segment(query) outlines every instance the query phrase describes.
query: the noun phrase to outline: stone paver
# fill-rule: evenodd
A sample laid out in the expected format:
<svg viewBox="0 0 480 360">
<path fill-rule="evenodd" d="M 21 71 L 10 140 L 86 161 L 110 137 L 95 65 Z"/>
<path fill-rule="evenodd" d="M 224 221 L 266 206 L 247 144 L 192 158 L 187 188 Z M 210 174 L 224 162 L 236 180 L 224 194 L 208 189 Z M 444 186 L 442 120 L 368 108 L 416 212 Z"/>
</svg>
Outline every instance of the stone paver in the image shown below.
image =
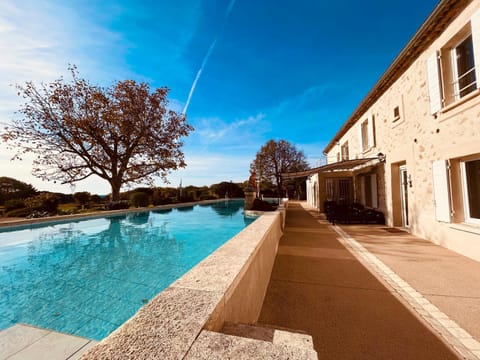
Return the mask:
<svg viewBox="0 0 480 360">
<path fill-rule="evenodd" d="M 0 359 L 17 360 L 56 360 L 77 359 L 89 348 L 98 342 L 87 339 L 21 324 L 18 324 L 0 332 Z"/>
<path fill-rule="evenodd" d="M 0 359 L 5 359 L 14 354 L 27 347 L 31 344 L 43 337 L 48 335 L 49 331 L 33 327 L 26 326 L 22 325 L 16 325 L 4 330 L 0 332 Z"/>
</svg>

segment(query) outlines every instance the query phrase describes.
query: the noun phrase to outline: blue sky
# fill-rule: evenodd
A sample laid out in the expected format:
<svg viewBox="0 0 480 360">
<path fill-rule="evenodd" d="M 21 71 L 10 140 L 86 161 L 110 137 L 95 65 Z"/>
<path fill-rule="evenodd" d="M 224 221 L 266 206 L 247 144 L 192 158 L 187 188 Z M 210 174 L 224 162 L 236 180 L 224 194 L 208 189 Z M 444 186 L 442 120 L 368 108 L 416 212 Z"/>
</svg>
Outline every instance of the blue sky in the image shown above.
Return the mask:
<svg viewBox="0 0 480 360">
<path fill-rule="evenodd" d="M 152 87 L 169 86 L 171 107 L 179 112 L 184 108 L 198 70 L 202 69 L 187 109 L 187 118 L 196 130 L 185 140 L 186 169 L 171 174 L 169 178 L 174 187 L 182 180 L 184 185 L 208 185 L 222 181 L 243 181 L 249 178 L 249 165 L 262 145 L 270 139 L 285 139 L 304 151 L 311 166 L 318 166 L 325 146 L 435 7 L 438 0 L 369 1 L 283 0 L 181 0 L 177 1 L 51 0 L 1 0 L 0 8 L 0 123 L 8 123 L 20 102 L 12 85 L 28 80 L 49 82 L 67 73 L 68 63 L 76 64 L 81 75 L 96 84 L 110 85 L 117 80 L 131 79 L 148 82 Z M 71 192 L 70 186 L 43 182 L 30 176 L 31 162 L 28 157 L 22 162 L 10 162 L 12 153 L 0 144 L 0 176 L 13 177 L 32 184 L 42 190 Z M 76 185 L 74 191 L 110 192 L 108 183 L 98 178 L 91 178 Z"/>
</svg>

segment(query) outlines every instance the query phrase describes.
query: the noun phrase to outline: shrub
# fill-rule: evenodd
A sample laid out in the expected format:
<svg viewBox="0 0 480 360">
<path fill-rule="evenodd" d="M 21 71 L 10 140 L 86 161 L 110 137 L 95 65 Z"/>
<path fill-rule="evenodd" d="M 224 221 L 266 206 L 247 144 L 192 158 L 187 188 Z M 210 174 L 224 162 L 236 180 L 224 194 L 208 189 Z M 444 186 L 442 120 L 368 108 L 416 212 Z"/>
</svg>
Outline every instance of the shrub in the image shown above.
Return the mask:
<svg viewBox="0 0 480 360">
<path fill-rule="evenodd" d="M 119 201 L 115 202 L 111 202 L 105 205 L 105 209 L 108 210 L 117 210 L 128 209 L 129 207 L 129 203 L 126 201 Z"/>
<path fill-rule="evenodd" d="M 145 207 L 149 205 L 149 195 L 143 192 L 137 192 L 131 194 L 130 199 L 131 204 L 136 207 Z"/>
<path fill-rule="evenodd" d="M 58 197 L 56 195 L 49 193 L 42 193 L 36 196 L 25 199 L 25 203 L 26 207 L 33 211 L 43 211 L 47 212 L 51 214 L 56 212 L 58 207 L 59 201 Z"/>
<path fill-rule="evenodd" d="M 90 196 L 90 201 L 95 204 L 98 204 L 102 202 L 102 198 L 98 195 L 96 194 Z"/>
<path fill-rule="evenodd" d="M 5 206 L 5 211 L 7 212 L 18 209 L 25 208 L 25 202 L 21 199 L 13 199 L 5 201 L 4 208 Z"/>
<path fill-rule="evenodd" d="M 7 212 L 5 214 L 6 217 L 25 217 L 29 216 L 32 212 L 32 210 L 28 208 L 20 208 L 22 209 L 18 209 Z"/>
<path fill-rule="evenodd" d="M 200 200 L 210 200 L 217 199 L 217 197 L 209 193 L 209 192 L 204 191 L 200 194 L 199 199 Z"/>
<path fill-rule="evenodd" d="M 274 211 L 276 208 L 270 204 L 264 201 L 257 199 L 255 199 L 253 203 L 253 205 L 252 210 L 263 211 Z"/>
<path fill-rule="evenodd" d="M 76 202 L 82 206 L 82 208 L 89 202 L 90 198 L 91 197 L 89 192 L 77 192 L 73 194 L 73 197 L 75 201 Z"/>
</svg>

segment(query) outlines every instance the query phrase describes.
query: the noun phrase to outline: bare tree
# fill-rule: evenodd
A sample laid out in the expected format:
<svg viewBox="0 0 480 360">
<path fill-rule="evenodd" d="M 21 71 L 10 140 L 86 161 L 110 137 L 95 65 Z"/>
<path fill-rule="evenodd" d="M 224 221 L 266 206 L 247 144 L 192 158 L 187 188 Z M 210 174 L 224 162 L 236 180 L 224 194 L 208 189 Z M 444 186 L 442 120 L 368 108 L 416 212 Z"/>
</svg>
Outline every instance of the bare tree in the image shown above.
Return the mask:
<svg viewBox="0 0 480 360">
<path fill-rule="evenodd" d="M 282 173 L 302 171 L 307 170 L 309 167 L 305 157 L 302 151 L 296 149 L 296 147 L 285 140 L 279 140 L 278 142 L 274 140 L 270 140 L 257 152 L 255 160 L 250 164 L 250 172 L 255 172 L 258 180 L 263 181 L 270 181 L 277 186 L 277 193 L 279 197 L 283 193 L 284 185 L 281 175 Z"/>
<path fill-rule="evenodd" d="M 15 159 L 21 159 L 21 154 L 30 152 L 36 155 L 33 165 L 32 174 L 45 180 L 71 184 L 96 175 L 108 181 L 111 186 L 113 201 L 118 201 L 122 185 L 133 183 L 152 183 L 156 175 L 166 182 L 169 171 L 185 167 L 181 138 L 188 135 L 194 128 L 187 124 L 185 116 L 167 109 L 167 101 L 168 87 L 158 88 L 151 92 L 148 84 L 136 82 L 132 80 L 119 81 L 110 87 L 104 88 L 92 85 L 86 80 L 79 78 L 77 70 L 74 66 L 69 68 L 72 76 L 72 82 L 66 82 L 61 78 L 49 84 L 37 86 L 30 82 L 17 87 L 19 95 L 26 99 L 19 112 L 22 116 L 12 121 L 11 126 L 7 126 L 2 136 L 11 148 L 18 150 Z"/>
</svg>

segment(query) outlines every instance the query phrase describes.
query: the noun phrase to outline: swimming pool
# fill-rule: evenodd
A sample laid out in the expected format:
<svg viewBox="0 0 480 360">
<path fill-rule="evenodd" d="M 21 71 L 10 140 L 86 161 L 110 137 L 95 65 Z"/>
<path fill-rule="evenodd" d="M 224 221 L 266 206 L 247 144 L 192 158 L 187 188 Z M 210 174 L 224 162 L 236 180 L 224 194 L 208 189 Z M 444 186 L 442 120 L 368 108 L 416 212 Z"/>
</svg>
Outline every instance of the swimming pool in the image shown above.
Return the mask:
<svg viewBox="0 0 480 360">
<path fill-rule="evenodd" d="M 17 323 L 24 323 L 97 340 L 104 338 L 129 318 L 144 304 L 249 224 L 255 219 L 243 217 L 243 201 L 229 201 L 169 209 L 131 213 L 115 216 L 60 223 L 50 223 L 7 230 L 0 230 L 0 330 Z"/>
</svg>

